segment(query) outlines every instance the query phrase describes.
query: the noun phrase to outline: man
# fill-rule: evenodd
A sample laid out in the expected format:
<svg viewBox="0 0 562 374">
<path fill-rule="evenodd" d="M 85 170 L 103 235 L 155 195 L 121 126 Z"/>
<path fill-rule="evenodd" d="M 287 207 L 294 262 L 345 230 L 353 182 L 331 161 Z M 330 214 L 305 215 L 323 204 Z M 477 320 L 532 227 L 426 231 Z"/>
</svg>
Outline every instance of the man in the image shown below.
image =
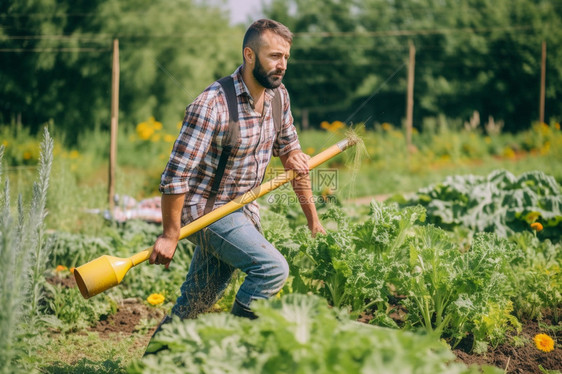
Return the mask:
<svg viewBox="0 0 562 374">
<path fill-rule="evenodd" d="M 247 31 L 243 43 L 243 64 L 232 75 L 236 96 L 239 120 L 236 131 L 239 135 L 235 141 L 211 209 L 222 205 L 261 184 L 266 168 L 272 155 L 279 156 L 285 169 L 296 170 L 300 178 L 292 184 L 307 218 L 311 234 L 326 233 L 319 220 L 314 204 L 308 176 L 308 156 L 301 151 L 290 109 L 289 96 L 282 82 L 287 66 L 293 36 L 287 27 L 275 21 L 265 19 L 254 22 Z M 252 300 L 269 298 L 280 291 L 289 275 L 286 259 L 262 236 L 259 224 L 259 207 L 254 201 L 243 208 L 224 217 L 189 238 L 197 245 L 187 276 L 172 312 L 181 318 L 193 318 L 198 314 L 207 310 L 216 302 L 229 283 L 234 270 L 238 268 L 247 274 L 237 294 L 231 313 L 242 317 L 256 318 L 250 307 Z M 187 107 L 181 131 L 162 176 L 160 188 L 162 194 L 163 234 L 156 239 L 149 263 L 169 266 L 175 252 L 181 227 L 203 215 L 209 206 L 212 184 L 216 176 L 220 157 L 224 147 L 229 141 L 229 113 L 225 90 L 221 84 L 214 82 Z M 273 97 L 281 94 L 282 120 L 280 130 L 276 132 L 273 115 Z"/>
</svg>

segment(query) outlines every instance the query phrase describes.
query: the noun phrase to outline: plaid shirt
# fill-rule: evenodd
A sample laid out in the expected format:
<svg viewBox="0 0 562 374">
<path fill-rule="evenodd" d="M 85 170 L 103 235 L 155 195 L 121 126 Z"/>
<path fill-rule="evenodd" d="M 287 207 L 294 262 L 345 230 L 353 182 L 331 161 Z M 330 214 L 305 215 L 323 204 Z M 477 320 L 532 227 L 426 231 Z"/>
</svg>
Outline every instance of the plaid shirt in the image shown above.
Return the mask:
<svg viewBox="0 0 562 374">
<path fill-rule="evenodd" d="M 182 226 L 203 215 L 205 204 L 210 193 L 212 181 L 215 175 L 225 138 L 229 117 L 225 94 L 220 84 L 215 82 L 206 89 L 187 107 L 183 124 L 161 178 L 160 191 L 165 194 L 187 194 L 182 213 Z M 233 148 L 225 170 L 221 185 L 216 198 L 215 207 L 222 205 L 260 185 L 272 155 L 282 156 L 300 147 L 290 108 L 288 92 L 283 84 L 278 88 L 282 94 L 283 110 L 283 125 L 278 137 L 276 134 L 272 113 L 273 90 L 266 89 L 263 116 L 252 109 L 250 93 L 242 79 L 241 66 L 232 74 L 238 103 L 240 136 Z M 259 225 L 259 206 L 255 200 L 244 207 L 245 211 L 254 222 Z"/>
</svg>

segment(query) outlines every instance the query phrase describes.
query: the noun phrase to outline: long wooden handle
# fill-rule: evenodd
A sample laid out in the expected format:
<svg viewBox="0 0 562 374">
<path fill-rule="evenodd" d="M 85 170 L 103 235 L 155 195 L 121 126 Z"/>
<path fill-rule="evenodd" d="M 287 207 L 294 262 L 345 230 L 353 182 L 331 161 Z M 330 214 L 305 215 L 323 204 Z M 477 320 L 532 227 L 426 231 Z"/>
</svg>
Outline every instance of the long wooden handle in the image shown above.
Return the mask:
<svg viewBox="0 0 562 374">
<path fill-rule="evenodd" d="M 231 213 L 262 196 L 276 189 L 286 183 L 294 179 L 298 174 L 292 170 L 289 170 L 263 183 L 259 186 L 234 199 L 228 203 L 221 206 L 205 215 L 202 216 L 181 228 L 179 239 L 183 239 L 195 233 Z M 356 139 L 346 138 L 311 158 L 308 160 L 309 169 L 313 169 L 350 147 L 356 145 Z M 144 250 L 134 255 L 130 258 L 134 266 L 149 259 L 153 248 L 152 247 Z"/>
</svg>

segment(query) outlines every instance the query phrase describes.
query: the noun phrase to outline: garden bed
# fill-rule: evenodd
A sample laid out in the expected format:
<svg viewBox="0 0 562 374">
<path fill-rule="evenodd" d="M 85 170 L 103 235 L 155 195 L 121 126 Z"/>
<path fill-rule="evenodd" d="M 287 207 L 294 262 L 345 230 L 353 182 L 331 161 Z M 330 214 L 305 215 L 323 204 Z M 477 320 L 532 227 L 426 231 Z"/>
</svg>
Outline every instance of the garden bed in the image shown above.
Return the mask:
<svg viewBox="0 0 562 374">
<path fill-rule="evenodd" d="M 470 343 L 469 339 L 453 350 L 459 361 L 469 365 L 490 365 L 495 366 L 511 374 L 543 374 L 547 371 L 540 370 L 541 365 L 545 370 L 562 370 L 562 349 L 557 347 L 552 351 L 547 353 L 539 351 L 533 343 L 533 337 L 544 331 L 536 320 L 521 321 L 523 327 L 518 340 L 523 344 L 516 346 L 510 342 L 503 343 L 494 348 L 489 348 L 487 353 L 481 355 L 467 352 Z M 163 317 L 163 312 L 136 299 L 129 299 L 120 305 L 117 313 L 100 322 L 89 330 L 99 333 L 100 339 L 115 339 L 116 333 L 125 337 L 134 334 L 139 334 L 138 326 L 141 319 L 153 318 L 158 320 Z M 135 340 L 138 344 L 147 344 L 156 327 L 154 325 L 149 331 L 145 332 Z M 543 322 L 548 325 L 555 325 L 547 314 Z M 552 333 L 560 342 L 562 335 L 560 330 Z M 370 316 L 362 316 L 359 320 L 368 324 Z M 142 347 L 138 350 L 143 351 Z"/>
</svg>

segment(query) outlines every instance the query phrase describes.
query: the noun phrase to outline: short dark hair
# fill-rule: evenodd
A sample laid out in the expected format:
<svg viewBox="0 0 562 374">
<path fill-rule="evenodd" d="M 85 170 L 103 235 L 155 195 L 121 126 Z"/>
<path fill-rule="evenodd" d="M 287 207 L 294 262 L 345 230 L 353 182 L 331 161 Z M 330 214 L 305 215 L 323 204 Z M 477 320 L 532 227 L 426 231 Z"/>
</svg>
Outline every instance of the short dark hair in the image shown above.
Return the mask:
<svg viewBox="0 0 562 374">
<path fill-rule="evenodd" d="M 268 19 L 261 19 L 254 22 L 247 30 L 244 37 L 243 42 L 243 51 L 246 47 L 250 47 L 253 51 L 257 53 L 259 49 L 260 45 L 260 38 L 262 34 L 266 31 L 270 31 L 280 36 L 290 44 L 292 45 L 293 35 L 289 29 L 284 25 L 280 22 Z"/>
</svg>

